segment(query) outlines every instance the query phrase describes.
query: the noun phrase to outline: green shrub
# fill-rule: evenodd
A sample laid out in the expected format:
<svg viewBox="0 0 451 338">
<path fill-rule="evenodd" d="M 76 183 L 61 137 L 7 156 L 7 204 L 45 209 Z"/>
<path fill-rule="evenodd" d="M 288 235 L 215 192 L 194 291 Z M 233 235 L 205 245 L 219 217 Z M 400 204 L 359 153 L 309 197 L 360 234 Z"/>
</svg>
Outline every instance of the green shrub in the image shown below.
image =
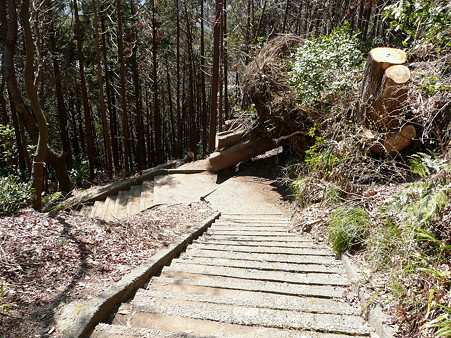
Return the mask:
<svg viewBox="0 0 451 338">
<path fill-rule="evenodd" d="M 83 160 L 79 162 L 75 162 L 72 169 L 70 170 L 69 174 L 73 183 L 78 187 L 87 187 L 91 184 L 89 182 L 90 174 L 89 167 L 89 163 L 87 160 Z"/>
<path fill-rule="evenodd" d="M 22 182 L 17 178 L 13 176 L 9 176 L 5 177 L 0 177 L 0 212 L 12 212 L 24 207 L 28 206 L 31 202 L 32 198 L 32 189 L 30 184 L 26 182 Z"/>
<path fill-rule="evenodd" d="M 358 47 L 358 39 L 352 35 L 348 24 L 332 31 L 331 35 L 307 39 L 304 45 L 298 48 L 294 56 L 294 62 L 291 68 L 291 78 L 298 96 L 305 102 L 323 99 L 328 95 L 333 93 L 342 92 L 350 88 L 355 82 L 355 70 L 360 69 L 363 60 L 361 52 Z"/>
<path fill-rule="evenodd" d="M 334 251 L 339 254 L 343 254 L 363 242 L 368 233 L 368 227 L 372 224 L 368 213 L 364 208 L 357 206 L 346 206 L 338 208 L 332 215 L 329 226 L 328 237 L 329 240 L 332 244 Z"/>
<path fill-rule="evenodd" d="M 401 36 L 405 47 L 413 43 L 419 45 L 432 45 L 439 48 L 451 46 L 451 31 L 449 27 L 451 26 L 451 3 L 447 0 L 398 0 L 384 9 L 384 19 L 389 22 L 392 32 Z"/>
</svg>

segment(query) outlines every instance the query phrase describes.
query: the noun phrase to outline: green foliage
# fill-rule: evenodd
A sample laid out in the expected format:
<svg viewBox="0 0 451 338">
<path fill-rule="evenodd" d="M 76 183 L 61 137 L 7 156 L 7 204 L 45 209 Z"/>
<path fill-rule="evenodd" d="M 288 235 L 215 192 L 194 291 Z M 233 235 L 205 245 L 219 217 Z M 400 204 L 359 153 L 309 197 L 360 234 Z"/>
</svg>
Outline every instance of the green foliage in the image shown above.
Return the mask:
<svg viewBox="0 0 451 338">
<path fill-rule="evenodd" d="M 434 333 L 438 337 L 450 337 L 451 335 L 451 308 L 447 306 L 441 305 L 443 304 L 438 304 L 439 307 L 445 310 L 445 313 L 426 323 L 422 328 L 435 328 L 438 330 Z"/>
<path fill-rule="evenodd" d="M 371 221 L 368 213 L 364 208 L 357 206 L 347 206 L 339 208 L 332 214 L 329 226 L 328 239 L 332 243 L 333 249 L 337 254 L 342 254 L 348 251 L 357 245 L 362 243 L 368 234 L 368 229 L 371 225 Z"/>
<path fill-rule="evenodd" d="M 409 161 L 413 172 L 417 174 L 422 177 L 426 177 L 430 176 L 434 172 L 439 172 L 442 170 L 449 172 L 451 172 L 451 164 L 445 160 L 438 158 L 432 153 L 428 154 L 420 152 L 415 154 L 414 154 L 409 157 Z"/>
<path fill-rule="evenodd" d="M 13 285 L 6 283 L 1 277 L 0 279 L 0 314 L 4 314 L 6 312 L 11 311 L 11 308 L 13 304 L 8 301 L 7 296 L 7 288 Z"/>
<path fill-rule="evenodd" d="M 14 129 L 7 125 L 0 124 L 0 170 L 6 173 L 11 172 L 12 162 L 17 152 L 14 139 Z"/>
<path fill-rule="evenodd" d="M 86 160 L 82 160 L 82 161 L 74 163 L 73 168 L 70 170 L 69 174 L 74 184 L 75 185 L 79 187 L 85 187 L 89 186 L 90 171 L 89 170 L 89 162 Z"/>
<path fill-rule="evenodd" d="M 328 145 L 334 141 L 326 141 L 321 137 L 317 136 L 315 139 L 315 144 L 305 151 L 305 162 L 310 170 L 315 171 L 319 171 L 327 173 L 331 172 L 333 168 L 337 167 L 340 163 L 343 160 L 344 156 L 338 156 L 334 155 L 333 148 Z"/>
<path fill-rule="evenodd" d="M 32 189 L 30 183 L 22 182 L 16 177 L 10 175 L 6 177 L 0 177 L 0 212 L 13 212 L 19 209 L 27 206 L 31 203 L 32 197 Z"/>
<path fill-rule="evenodd" d="M 399 0 L 394 3 L 386 7 L 383 12 L 385 20 L 388 21 L 393 32 L 401 33 L 403 39 L 403 44 L 406 48 L 410 43 L 432 44 L 439 48 L 447 46 L 451 46 L 451 31 L 449 28 L 451 25 L 451 3 L 447 0 Z"/>
<path fill-rule="evenodd" d="M 298 96 L 305 102 L 309 102 L 321 99 L 332 93 L 344 91 L 350 88 L 354 82 L 354 75 L 353 71 L 359 69 L 363 61 L 362 54 L 358 47 L 358 39 L 352 35 L 348 24 L 333 30 L 331 34 L 327 36 L 321 36 L 306 40 L 304 45 L 298 48 L 294 56 L 294 61 L 291 72 L 291 79 L 294 84 Z"/>
<path fill-rule="evenodd" d="M 438 216 L 443 209 L 448 205 L 449 200 L 448 195 L 451 191 L 451 184 L 428 182 L 420 182 L 408 185 L 405 189 L 395 195 L 383 204 L 381 208 L 384 213 L 389 215 L 402 222 L 407 222 L 413 225 L 418 225 L 423 227 L 429 224 L 432 218 Z"/>
</svg>

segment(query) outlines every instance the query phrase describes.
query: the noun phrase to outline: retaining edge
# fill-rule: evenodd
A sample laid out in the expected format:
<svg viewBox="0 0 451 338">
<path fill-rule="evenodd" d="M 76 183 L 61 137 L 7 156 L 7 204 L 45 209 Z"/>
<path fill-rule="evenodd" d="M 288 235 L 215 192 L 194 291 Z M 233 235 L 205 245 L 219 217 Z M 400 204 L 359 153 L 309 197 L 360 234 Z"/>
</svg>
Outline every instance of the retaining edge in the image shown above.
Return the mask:
<svg viewBox="0 0 451 338">
<path fill-rule="evenodd" d="M 361 303 L 364 307 L 362 312 L 367 314 L 367 320 L 371 328 L 375 331 L 379 338 L 394 338 L 397 329 L 385 323 L 390 317 L 384 313 L 381 305 L 376 301 L 373 302 L 373 297 L 370 293 L 359 280 L 361 275 L 348 254 L 343 254 L 341 258 L 353 290 L 356 292 Z"/>
<path fill-rule="evenodd" d="M 64 337 L 72 338 L 81 337 L 88 337 L 97 324 L 107 319 L 116 306 L 127 300 L 140 288 L 147 282 L 150 277 L 156 273 L 187 247 L 191 243 L 200 236 L 220 217 L 221 213 L 217 211 L 212 215 L 201 223 L 200 227 L 188 234 L 182 235 L 172 244 L 166 248 L 157 252 L 154 256 L 137 267 L 98 296 L 88 301 L 80 312 L 75 320 L 74 324 L 63 333 Z"/>
</svg>

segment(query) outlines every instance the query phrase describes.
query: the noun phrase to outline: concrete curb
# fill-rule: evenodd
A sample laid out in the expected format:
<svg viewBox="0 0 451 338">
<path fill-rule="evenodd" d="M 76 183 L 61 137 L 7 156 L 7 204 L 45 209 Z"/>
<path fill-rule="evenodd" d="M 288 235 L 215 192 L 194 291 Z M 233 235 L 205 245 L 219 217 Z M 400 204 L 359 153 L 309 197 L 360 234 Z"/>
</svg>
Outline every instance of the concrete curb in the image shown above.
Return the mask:
<svg viewBox="0 0 451 338">
<path fill-rule="evenodd" d="M 385 323 L 389 320 L 389 316 L 384 313 L 380 304 L 373 300 L 374 297 L 365 287 L 361 281 L 361 274 L 352 261 L 349 255 L 343 254 L 341 259 L 346 270 L 348 278 L 351 284 L 353 289 L 357 294 L 361 303 L 364 307 L 362 312 L 367 314 L 367 320 L 369 324 L 380 338 L 390 338 L 394 337 L 397 330 Z"/>
<path fill-rule="evenodd" d="M 89 337 L 91 332 L 97 324 L 107 319 L 116 306 L 130 298 L 136 291 L 144 285 L 151 276 L 155 274 L 188 246 L 194 240 L 204 233 L 214 222 L 220 216 L 220 212 L 217 212 L 204 221 L 200 227 L 188 234 L 180 236 L 175 242 L 167 248 L 160 251 L 147 261 L 143 263 L 110 287 L 97 297 L 87 302 L 78 315 L 73 325 L 64 332 L 63 336 L 68 338 L 77 337 Z"/>
</svg>

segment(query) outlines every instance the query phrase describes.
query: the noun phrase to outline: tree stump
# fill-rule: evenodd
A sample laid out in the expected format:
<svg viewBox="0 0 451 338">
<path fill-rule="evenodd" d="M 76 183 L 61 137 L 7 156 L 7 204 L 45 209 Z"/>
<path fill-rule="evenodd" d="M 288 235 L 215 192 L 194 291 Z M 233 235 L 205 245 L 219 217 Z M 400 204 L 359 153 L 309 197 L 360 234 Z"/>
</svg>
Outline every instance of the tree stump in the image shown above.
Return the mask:
<svg viewBox="0 0 451 338">
<path fill-rule="evenodd" d="M 390 67 L 394 65 L 403 65 L 407 60 L 407 55 L 403 50 L 385 47 L 379 47 L 371 50 L 369 54 L 364 74 L 362 85 L 361 85 L 359 105 L 357 113 L 357 122 L 366 126 L 369 127 L 370 118 L 367 113 L 371 110 L 372 105 L 376 98 L 376 94 L 381 91 L 381 87 L 385 72 Z"/>
<path fill-rule="evenodd" d="M 411 125 L 405 125 L 405 117 L 407 105 L 408 90 L 408 86 L 410 82 L 410 70 L 404 65 L 407 60 L 407 55 L 404 51 L 397 49 L 385 47 L 379 47 L 370 51 L 365 70 L 360 92 L 360 96 L 357 111 L 357 122 L 370 130 L 374 130 L 376 134 L 385 133 L 383 137 L 370 147 L 371 153 L 393 156 L 410 145 L 416 134 L 415 128 Z"/>
</svg>

